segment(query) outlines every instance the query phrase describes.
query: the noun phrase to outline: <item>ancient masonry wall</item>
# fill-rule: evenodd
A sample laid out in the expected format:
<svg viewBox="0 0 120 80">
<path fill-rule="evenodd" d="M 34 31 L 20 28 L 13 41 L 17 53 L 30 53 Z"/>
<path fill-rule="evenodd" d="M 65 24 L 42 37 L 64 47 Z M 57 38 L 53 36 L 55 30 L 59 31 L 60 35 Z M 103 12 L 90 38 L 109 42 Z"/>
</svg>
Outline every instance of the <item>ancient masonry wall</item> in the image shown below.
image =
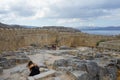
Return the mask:
<svg viewBox="0 0 120 80">
<path fill-rule="evenodd" d="M 28 46 L 32 44 L 35 44 L 41 46 L 41 47 L 46 45 L 57 44 L 57 46 L 61 46 L 64 45 L 73 47 L 82 46 L 91 46 L 95 47 L 96 43 L 97 42 L 104 39 L 105 40 L 112 40 L 115 38 L 111 37 L 101 36 L 91 35 L 79 32 L 60 32 L 44 29 L 6 29 L 0 28 L 0 51 L 13 50 L 15 50 L 22 47 Z"/>
<path fill-rule="evenodd" d="M 109 41 L 100 43 L 98 47 L 102 50 L 109 49 L 107 50 L 115 51 L 113 50 L 118 51 L 120 51 L 120 40 L 112 40 L 114 41 Z"/>
</svg>

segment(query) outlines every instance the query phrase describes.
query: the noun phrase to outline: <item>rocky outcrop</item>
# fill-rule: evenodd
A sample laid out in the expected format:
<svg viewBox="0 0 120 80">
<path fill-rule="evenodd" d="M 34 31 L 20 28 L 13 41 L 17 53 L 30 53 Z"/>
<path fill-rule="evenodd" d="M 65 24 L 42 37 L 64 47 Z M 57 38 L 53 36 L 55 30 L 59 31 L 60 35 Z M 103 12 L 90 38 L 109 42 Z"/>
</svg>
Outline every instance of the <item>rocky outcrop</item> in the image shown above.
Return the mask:
<svg viewBox="0 0 120 80">
<path fill-rule="evenodd" d="M 95 61 L 86 60 L 82 60 L 66 59 L 63 59 L 55 61 L 53 65 L 55 67 L 53 68 L 59 71 L 65 71 L 70 75 L 75 78 L 73 79 L 76 80 L 117 80 L 117 73 L 118 69 L 116 65 L 118 65 L 116 62 L 115 65 L 111 64 L 111 62 L 109 62 L 109 64 L 105 66 L 101 66 L 96 63 Z"/>
<path fill-rule="evenodd" d="M 29 59 L 24 53 L 16 52 L 6 52 L 2 54 L 0 58 L 0 66 L 4 68 L 5 69 L 6 69 L 16 66 L 17 64 L 21 64 L 29 61 Z"/>
</svg>

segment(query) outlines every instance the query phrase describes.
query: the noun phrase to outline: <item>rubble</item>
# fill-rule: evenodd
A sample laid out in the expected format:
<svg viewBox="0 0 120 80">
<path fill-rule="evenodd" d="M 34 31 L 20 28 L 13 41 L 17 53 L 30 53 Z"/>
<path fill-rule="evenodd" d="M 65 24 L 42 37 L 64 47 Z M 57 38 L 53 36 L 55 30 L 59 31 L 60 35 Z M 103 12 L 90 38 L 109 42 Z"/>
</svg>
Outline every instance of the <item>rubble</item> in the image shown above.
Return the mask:
<svg viewBox="0 0 120 80">
<path fill-rule="evenodd" d="M 118 75 L 120 70 L 120 63 L 119 54 L 116 52 L 114 52 L 114 54 L 110 54 L 113 52 L 108 51 L 106 52 L 100 52 L 95 50 L 91 48 L 82 48 L 82 50 L 78 49 L 74 50 L 39 50 L 41 49 L 34 50 L 30 52 L 14 52 L 14 55 L 12 52 L 12 55 L 5 53 L 0 59 L 0 73 L 2 74 L 5 68 L 6 69 L 11 68 L 16 66 L 17 65 L 25 63 L 30 59 L 31 59 L 37 63 L 40 68 L 41 72 L 41 74 L 39 74 L 33 77 L 28 77 L 29 72 L 30 71 L 26 69 L 26 63 L 24 66 L 15 68 L 10 72 L 10 75 L 13 75 L 8 77 L 7 76 L 6 80 L 17 80 L 15 79 L 21 80 L 19 79 L 26 80 L 41 80 L 39 79 L 48 80 L 86 80 L 117 80 L 117 79 L 120 75 Z M 53 72 L 54 73 L 50 72 L 50 74 L 55 76 L 48 76 L 49 74 L 48 74 L 51 69 Z M 43 67 L 45 68 L 43 71 L 41 67 Z M 24 77 L 27 76 L 28 78 Z M 62 76 L 63 74 L 64 76 L 64 77 Z M 17 78 L 14 77 L 16 76 Z M 48 77 L 46 78 L 47 75 Z M 117 58 L 116 56 L 117 54 Z M 71 79 L 68 79 L 69 78 Z"/>
<path fill-rule="evenodd" d="M 0 59 L 0 66 L 4 68 L 5 69 L 11 68 L 17 65 L 18 64 L 24 63 L 29 61 L 29 59 L 24 53 L 16 52 L 2 52 L 4 53 L 0 55 L 2 56 Z"/>
</svg>

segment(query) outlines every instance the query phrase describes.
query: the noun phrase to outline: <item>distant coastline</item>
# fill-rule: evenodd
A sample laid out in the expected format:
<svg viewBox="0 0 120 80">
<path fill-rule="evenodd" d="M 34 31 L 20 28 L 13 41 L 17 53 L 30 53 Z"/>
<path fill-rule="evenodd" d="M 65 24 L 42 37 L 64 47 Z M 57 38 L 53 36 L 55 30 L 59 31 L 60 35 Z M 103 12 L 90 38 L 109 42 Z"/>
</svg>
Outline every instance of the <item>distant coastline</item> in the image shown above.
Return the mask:
<svg viewBox="0 0 120 80">
<path fill-rule="evenodd" d="M 81 30 L 81 32 L 88 33 L 89 34 L 102 35 L 109 35 L 107 36 L 116 35 L 120 35 L 120 30 L 104 30 L 106 29 L 102 30 L 100 29 L 99 31 L 98 29 L 96 30 L 92 29 L 94 30 L 90 29 L 90 30 L 85 29 L 87 30 Z"/>
</svg>

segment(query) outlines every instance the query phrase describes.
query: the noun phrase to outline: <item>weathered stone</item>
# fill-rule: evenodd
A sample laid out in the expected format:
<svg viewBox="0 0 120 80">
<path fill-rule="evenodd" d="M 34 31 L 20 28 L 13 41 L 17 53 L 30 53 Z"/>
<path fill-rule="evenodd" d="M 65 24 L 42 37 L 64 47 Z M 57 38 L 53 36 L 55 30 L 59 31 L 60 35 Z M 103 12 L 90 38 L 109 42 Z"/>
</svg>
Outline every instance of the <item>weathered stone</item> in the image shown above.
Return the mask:
<svg viewBox="0 0 120 80">
<path fill-rule="evenodd" d="M 1 57 L 0 58 L 0 62 L 5 61 L 8 59 Z"/>
<path fill-rule="evenodd" d="M 89 76 L 86 72 L 82 71 L 75 71 L 67 73 L 72 77 L 73 77 L 74 80 L 89 80 Z"/>
<path fill-rule="evenodd" d="M 97 76 L 99 72 L 99 68 L 96 62 L 87 62 L 86 65 L 86 70 L 91 77 L 92 78 L 96 77 Z"/>
<path fill-rule="evenodd" d="M 95 58 L 100 58 L 104 56 L 100 53 L 98 55 L 98 52 L 95 56 Z"/>
<path fill-rule="evenodd" d="M 62 50 L 70 50 L 71 48 L 67 46 L 60 46 L 59 49 Z"/>
<path fill-rule="evenodd" d="M 86 55 L 85 57 L 87 57 L 84 59 L 89 60 L 94 60 L 94 57 L 90 55 Z"/>
<path fill-rule="evenodd" d="M 29 61 L 29 58 L 16 58 L 16 63 L 20 63 L 18 64 L 24 63 Z"/>
<path fill-rule="evenodd" d="M 2 53 L 2 57 L 11 56 L 15 55 L 16 54 L 12 51 L 8 51 L 10 52 L 4 52 Z"/>
<path fill-rule="evenodd" d="M 116 67 L 107 67 L 108 73 L 110 77 L 111 80 L 116 80 L 117 78 L 117 71 Z"/>
<path fill-rule="evenodd" d="M 3 68 L 1 66 L 0 68 L 0 74 L 4 73 L 3 72 Z"/>
<path fill-rule="evenodd" d="M 28 77 L 28 80 L 40 80 L 46 77 L 50 76 L 55 75 L 55 72 L 57 72 L 53 70 L 49 70 L 49 71 L 41 73 L 41 74 L 36 75 L 32 77 Z"/>
<path fill-rule="evenodd" d="M 8 61 L 2 61 L 0 62 L 0 66 L 1 66 L 5 69 L 10 68 Z"/>
<path fill-rule="evenodd" d="M 62 59 L 58 60 L 56 60 L 53 65 L 54 65 L 54 67 L 67 66 L 68 66 L 68 60 Z"/>
<path fill-rule="evenodd" d="M 16 64 L 14 59 L 8 59 L 10 60 L 5 59 L 5 60 L 0 62 L 0 66 L 1 66 L 5 69 L 7 69 L 15 66 L 15 64 Z"/>
<path fill-rule="evenodd" d="M 73 68 L 70 66 L 66 67 L 59 67 L 55 70 L 60 71 L 66 72 L 69 71 L 73 71 Z"/>
<path fill-rule="evenodd" d="M 85 63 L 76 63 L 78 64 L 74 65 L 73 69 L 76 70 L 86 71 L 86 67 Z"/>
<path fill-rule="evenodd" d="M 120 68 L 120 64 L 118 64 L 116 65 L 119 70 Z"/>
<path fill-rule="evenodd" d="M 28 77 L 27 80 L 36 80 L 32 77 Z"/>
<path fill-rule="evenodd" d="M 120 64 L 120 59 L 117 59 L 117 64 Z"/>
<path fill-rule="evenodd" d="M 107 69 L 103 67 L 99 67 L 99 80 L 104 80 L 105 77 L 109 75 L 106 74 L 108 73 Z"/>
<path fill-rule="evenodd" d="M 99 70 L 99 80 L 117 80 L 117 71 L 116 67 L 106 66 L 108 67 L 100 67 Z"/>
<path fill-rule="evenodd" d="M 6 79 L 0 78 L 0 80 L 4 80 Z"/>
<path fill-rule="evenodd" d="M 59 77 L 55 77 L 54 80 L 61 80 Z"/>
</svg>

